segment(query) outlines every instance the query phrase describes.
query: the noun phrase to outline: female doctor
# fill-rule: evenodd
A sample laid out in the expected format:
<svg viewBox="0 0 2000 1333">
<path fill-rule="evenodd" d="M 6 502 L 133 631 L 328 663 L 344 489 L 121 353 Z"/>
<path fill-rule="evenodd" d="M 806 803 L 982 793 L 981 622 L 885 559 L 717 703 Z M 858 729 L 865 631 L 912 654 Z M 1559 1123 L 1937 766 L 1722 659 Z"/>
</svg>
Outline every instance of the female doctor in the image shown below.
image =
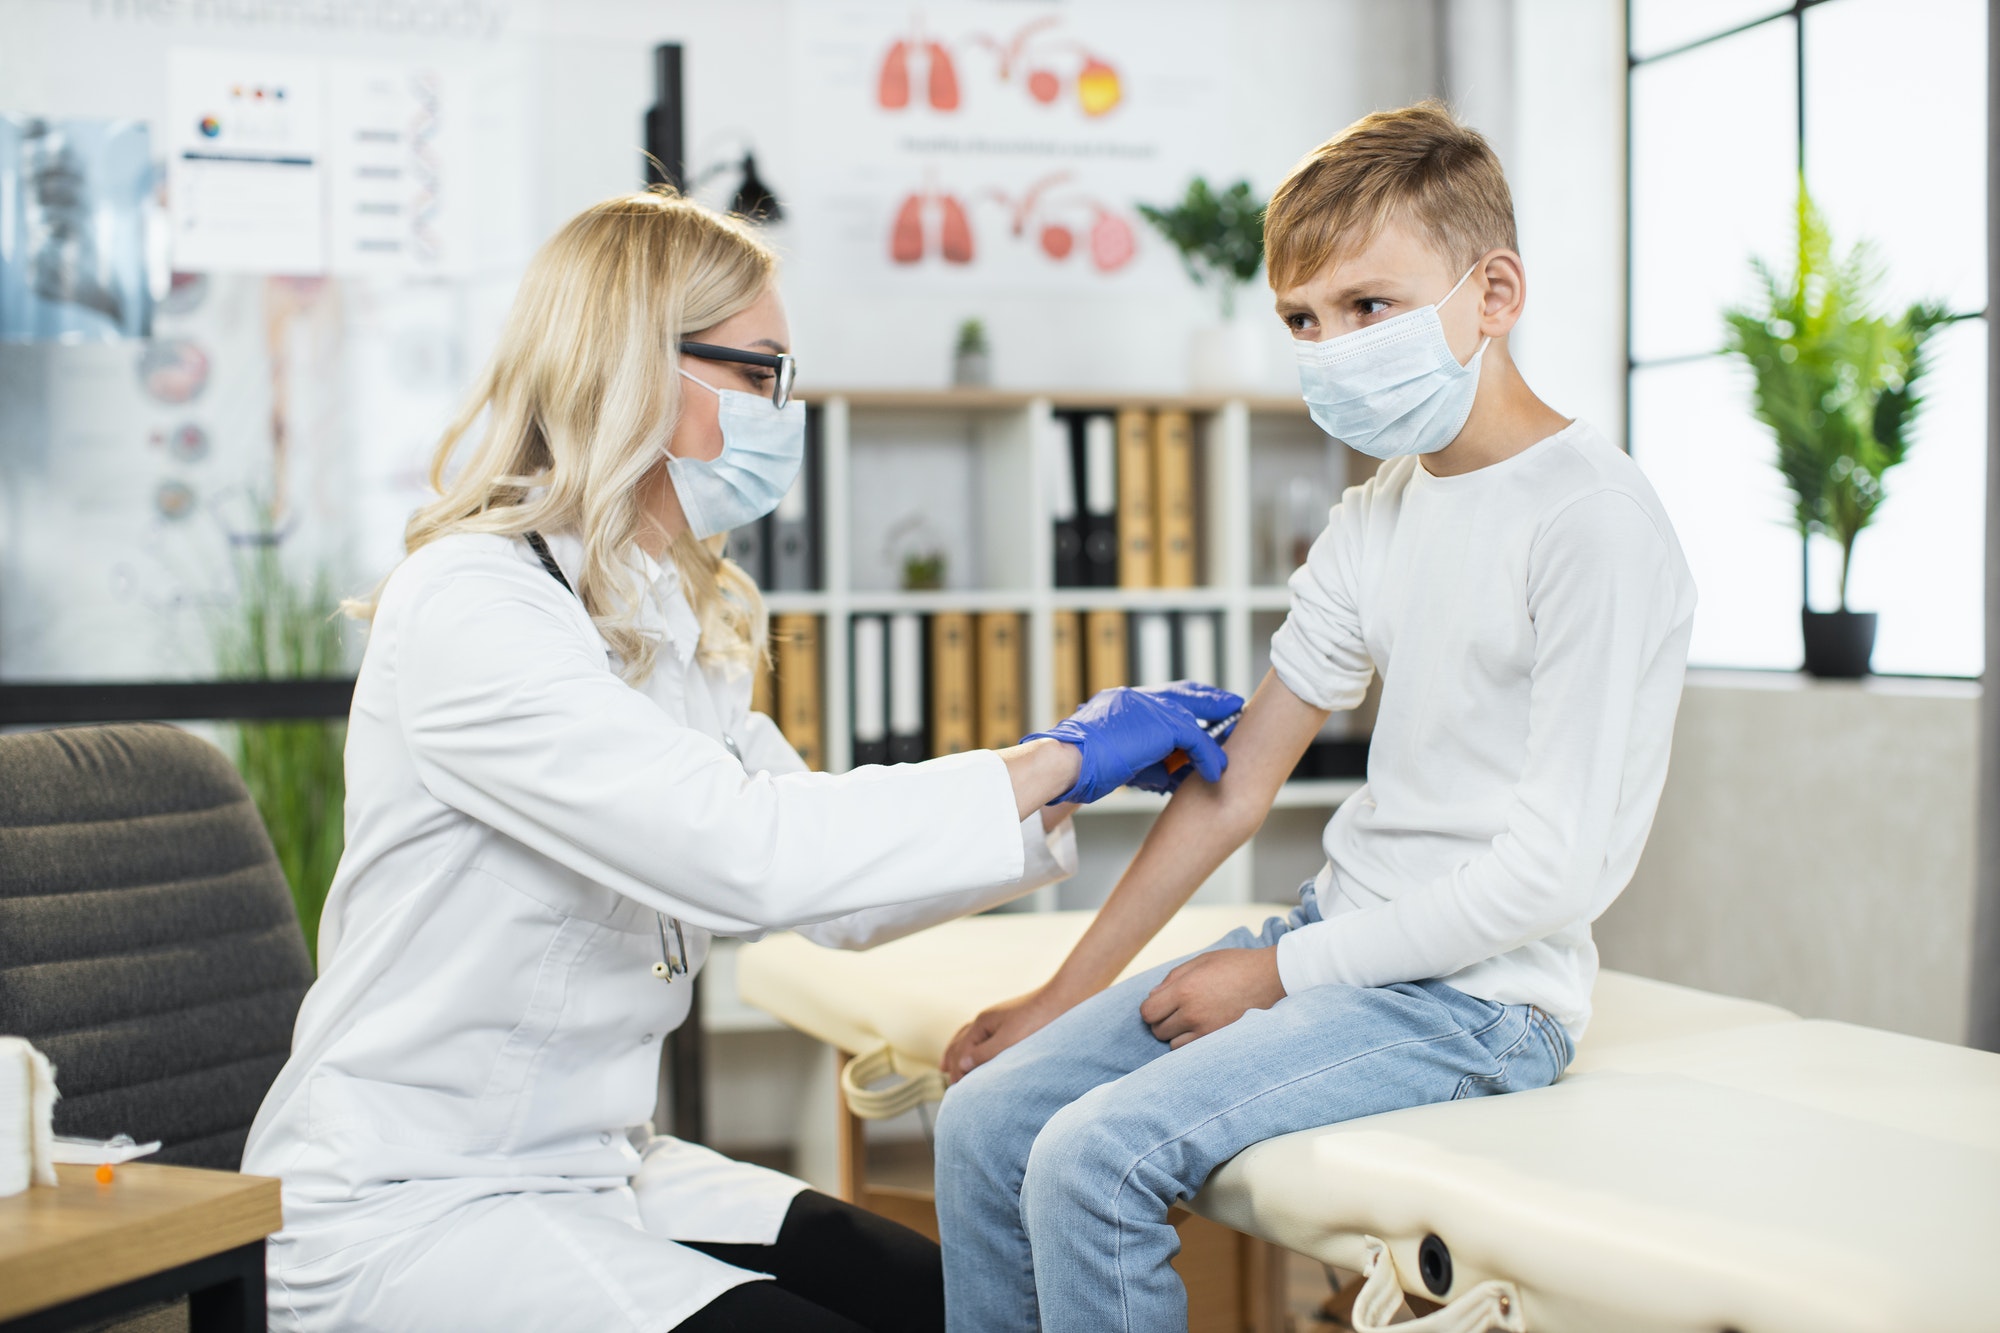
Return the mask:
<svg viewBox="0 0 2000 1333">
<path fill-rule="evenodd" d="M 532 261 L 491 363 L 438 449 L 431 478 L 441 497 L 412 517 L 405 560 L 356 612 L 373 620 L 347 739 L 347 846 L 320 926 L 320 977 L 302 1004 L 291 1054 L 251 1129 L 242 1169 L 284 1179 L 285 1226 L 268 1252 L 272 1328 L 410 1333 L 916 1330 L 943 1326 L 938 1254 L 928 1241 L 774 1173 L 647 1131 L 662 1038 L 682 1020 L 712 937 L 793 928 L 825 944 L 858 949 L 1010 898 L 1074 870 L 1069 802 L 1094 799 L 1183 748 L 1212 780 L 1224 757 L 1200 724 L 1241 708 L 1233 696 L 1189 686 L 1101 694 L 1048 739 L 909 765 L 813 774 L 747 698 L 765 616 L 754 584 L 717 553 L 723 533 L 772 509 L 797 476 L 805 433 L 771 255 L 745 227 L 664 192 L 610 199 L 570 221 Z"/>
</svg>

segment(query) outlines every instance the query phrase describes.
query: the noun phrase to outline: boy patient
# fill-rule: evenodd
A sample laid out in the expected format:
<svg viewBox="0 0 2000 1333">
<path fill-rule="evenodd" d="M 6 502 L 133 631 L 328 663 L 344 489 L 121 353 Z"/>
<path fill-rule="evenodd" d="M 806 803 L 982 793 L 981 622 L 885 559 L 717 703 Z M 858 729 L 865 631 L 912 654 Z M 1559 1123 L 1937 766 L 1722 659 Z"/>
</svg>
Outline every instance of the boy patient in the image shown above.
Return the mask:
<svg viewBox="0 0 2000 1333">
<path fill-rule="evenodd" d="M 1409 1106 L 1546 1086 L 1561 1075 L 1588 1020 L 1597 960 L 1590 926 L 1629 881 L 1655 814 L 1685 669 L 1696 592 L 1666 514 L 1636 465 L 1588 424 L 1566 418 L 1536 397 L 1507 351 L 1527 295 L 1507 182 L 1488 143 L 1435 102 L 1367 116 L 1308 155 L 1274 194 L 1265 220 L 1269 276 L 1315 422 L 1352 448 L 1385 460 L 1372 479 L 1345 492 L 1290 584 L 1291 610 L 1271 642 L 1271 665 L 1229 741 L 1226 774 L 1179 788 L 1086 935 L 1045 986 L 981 1014 L 953 1040 L 937 1131 L 937 1191 L 950 1329 L 1158 1333 L 1187 1327 L 1168 1211 L 1243 1147 L 1277 1135 Z M 1277 791 L 1331 712 L 1356 707 L 1375 672 L 1383 684 L 1364 786 L 1326 825 L 1324 865 L 1288 916 L 1112 986 L 1143 944 L 1264 818 Z"/>
</svg>

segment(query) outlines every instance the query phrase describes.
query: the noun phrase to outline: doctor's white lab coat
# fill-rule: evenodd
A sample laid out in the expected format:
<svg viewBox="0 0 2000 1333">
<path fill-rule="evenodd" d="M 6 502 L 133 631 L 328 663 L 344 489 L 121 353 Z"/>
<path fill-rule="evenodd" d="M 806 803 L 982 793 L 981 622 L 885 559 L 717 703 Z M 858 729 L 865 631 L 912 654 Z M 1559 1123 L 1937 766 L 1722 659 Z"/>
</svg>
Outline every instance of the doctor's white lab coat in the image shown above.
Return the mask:
<svg viewBox="0 0 2000 1333">
<path fill-rule="evenodd" d="M 752 1275 L 674 1242 L 771 1243 L 801 1182 L 642 1130 L 653 1109 L 661 1040 L 686 1016 L 693 978 L 659 979 L 662 917 L 682 923 L 690 965 L 699 969 L 713 936 L 791 928 L 827 944 L 860 948 L 1015 896 L 1074 871 L 1073 831 L 1019 820 L 1008 774 L 991 751 L 838 775 L 809 773 L 767 717 L 749 711 L 750 681 L 697 663 L 698 624 L 673 568 L 645 561 L 645 626 L 663 640 L 656 671 L 642 687 L 628 686 L 581 605 L 517 538 L 463 534 L 438 540 L 407 559 L 385 587 L 356 688 L 347 743 L 346 848 L 320 927 L 320 978 L 302 1003 L 291 1054 L 250 1132 L 242 1169 L 284 1179 L 285 1226 L 268 1252 L 272 1328 L 317 1333 L 335 1330 L 667 1330 Z M 580 546 L 550 535 L 557 562 L 576 571 Z"/>
</svg>

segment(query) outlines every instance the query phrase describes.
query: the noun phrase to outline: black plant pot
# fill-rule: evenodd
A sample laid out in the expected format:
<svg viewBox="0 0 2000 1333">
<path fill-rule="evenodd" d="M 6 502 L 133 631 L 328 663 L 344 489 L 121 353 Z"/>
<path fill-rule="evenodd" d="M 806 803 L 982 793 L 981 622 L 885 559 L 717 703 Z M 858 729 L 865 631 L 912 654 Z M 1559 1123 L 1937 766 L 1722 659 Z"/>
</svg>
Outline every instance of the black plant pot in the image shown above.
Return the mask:
<svg viewBox="0 0 2000 1333">
<path fill-rule="evenodd" d="M 1816 678 L 1857 679 L 1867 675 L 1877 632 L 1877 613 L 1848 611 L 1820 612 L 1801 609 L 1805 654 L 1804 669 Z"/>
</svg>

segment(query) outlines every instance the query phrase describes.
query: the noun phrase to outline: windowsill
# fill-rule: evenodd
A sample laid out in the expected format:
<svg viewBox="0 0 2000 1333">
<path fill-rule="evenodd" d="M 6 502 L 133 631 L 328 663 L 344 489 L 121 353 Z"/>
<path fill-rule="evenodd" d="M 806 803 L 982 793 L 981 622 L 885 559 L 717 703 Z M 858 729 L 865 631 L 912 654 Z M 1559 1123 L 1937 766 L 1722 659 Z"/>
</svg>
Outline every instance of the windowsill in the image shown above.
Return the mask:
<svg viewBox="0 0 2000 1333">
<path fill-rule="evenodd" d="M 1800 671 L 1689 668 L 1686 684 L 1692 688 L 1795 692 L 1815 690 L 1856 692 L 1896 697 L 1979 699 L 1982 691 L 1979 680 L 1937 677 L 1870 676 L 1858 681 L 1819 679 Z"/>
</svg>

